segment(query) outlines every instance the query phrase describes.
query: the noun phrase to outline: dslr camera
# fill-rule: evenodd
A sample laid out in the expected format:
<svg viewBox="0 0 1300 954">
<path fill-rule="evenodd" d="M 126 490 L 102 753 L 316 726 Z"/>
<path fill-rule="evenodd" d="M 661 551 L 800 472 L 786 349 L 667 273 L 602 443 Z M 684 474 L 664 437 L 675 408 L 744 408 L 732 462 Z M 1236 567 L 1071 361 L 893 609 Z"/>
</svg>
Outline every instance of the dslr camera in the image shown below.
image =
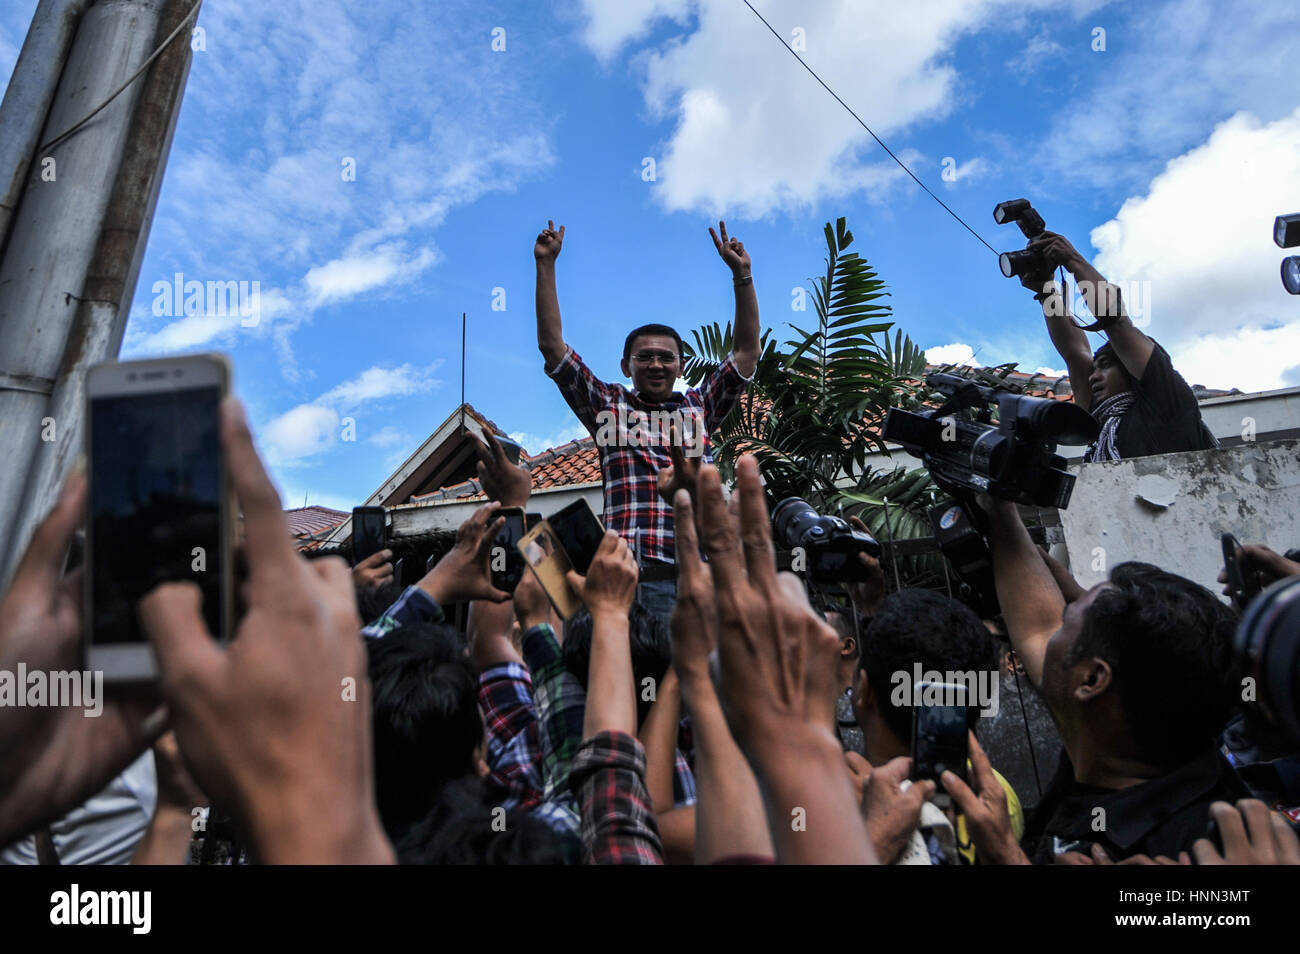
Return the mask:
<svg viewBox="0 0 1300 954">
<path fill-rule="evenodd" d="M 994 210 L 994 219 L 997 224 L 1017 223 L 1027 240 L 1033 240 L 1045 231 L 1045 221 L 1032 207 L 1027 199 L 1022 198 L 999 203 Z M 1039 251 L 1025 249 L 999 254 L 1000 269 L 1005 277 L 1012 278 L 1047 270 L 1048 264 Z"/>
<path fill-rule="evenodd" d="M 1074 404 L 1032 397 L 984 386 L 957 375 L 934 372 L 926 377 L 926 384 L 949 398 L 940 408 L 916 413 L 892 407 L 887 413 L 882 438 L 902 445 L 911 455 L 922 460 L 937 485 L 956 497 L 982 493 L 1021 504 L 1067 508 L 1076 478 L 1065 469 L 1065 459 L 1055 453 L 1056 444 L 1087 445 L 1097 438 L 1100 427 L 1090 414 Z M 991 423 L 992 408 L 997 407 L 998 423 Z M 974 421 L 957 412 L 973 410 Z"/>
<path fill-rule="evenodd" d="M 868 580 L 868 572 L 857 556 L 862 552 L 876 559 L 882 554 L 880 544 L 867 533 L 855 529 L 840 517 L 820 514 L 806 501 L 797 497 L 789 497 L 779 503 L 771 516 L 777 546 L 784 549 L 802 548 L 806 556 L 808 577 L 814 583 L 862 582 Z"/>
</svg>

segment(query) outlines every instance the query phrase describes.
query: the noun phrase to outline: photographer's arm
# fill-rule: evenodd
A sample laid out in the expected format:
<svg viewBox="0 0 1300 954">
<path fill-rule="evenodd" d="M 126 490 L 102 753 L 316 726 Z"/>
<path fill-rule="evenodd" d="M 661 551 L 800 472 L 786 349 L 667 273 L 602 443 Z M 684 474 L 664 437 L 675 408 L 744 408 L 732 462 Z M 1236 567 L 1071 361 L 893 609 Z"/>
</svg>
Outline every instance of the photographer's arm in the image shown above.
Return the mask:
<svg viewBox="0 0 1300 954">
<path fill-rule="evenodd" d="M 994 500 L 986 504 L 990 523 L 989 541 L 992 553 L 997 594 L 1012 645 L 1021 658 L 1031 682 L 1037 687 L 1041 684 L 1046 644 L 1060 624 L 1065 603 L 1060 589 L 1029 535 L 1014 504 L 1008 501 Z"/>
<path fill-rule="evenodd" d="M 534 250 L 537 271 L 535 300 L 536 306 L 538 347 L 545 359 L 545 366 L 548 371 L 554 369 L 564 357 L 567 348 L 563 339 L 561 316 L 556 285 L 555 264 L 561 248 L 565 230 L 563 225 L 556 232 L 553 221 L 548 221 L 548 227 L 539 234 Z"/>
<path fill-rule="evenodd" d="M 1154 348 L 1154 342 L 1135 327 L 1127 315 L 1119 287 L 1112 284 L 1063 237 L 1052 233 L 1044 233 L 1040 238 L 1043 251 L 1049 261 L 1064 266 L 1075 277 L 1088 308 L 1098 320 L 1116 319 L 1105 332 L 1118 357 L 1132 378 L 1141 380 Z"/>
</svg>

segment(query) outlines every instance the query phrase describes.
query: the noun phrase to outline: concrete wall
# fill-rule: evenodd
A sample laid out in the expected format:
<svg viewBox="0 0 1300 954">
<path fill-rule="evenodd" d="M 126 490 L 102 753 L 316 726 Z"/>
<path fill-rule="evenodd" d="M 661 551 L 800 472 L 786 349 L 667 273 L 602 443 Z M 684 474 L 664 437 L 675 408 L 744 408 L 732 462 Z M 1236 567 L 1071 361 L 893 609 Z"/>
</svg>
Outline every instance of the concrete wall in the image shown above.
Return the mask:
<svg viewBox="0 0 1300 954">
<path fill-rule="evenodd" d="M 1220 533 L 1232 532 L 1244 543 L 1264 543 L 1279 552 L 1300 545 L 1300 439 L 1243 444 L 1222 449 L 1078 465 L 1078 478 L 1068 510 L 1060 512 L 1072 574 L 1087 588 L 1106 579 L 1110 567 L 1130 559 L 1150 562 L 1203 584 L 1218 593 L 1222 585 L 1215 582 L 1222 565 Z"/>
</svg>

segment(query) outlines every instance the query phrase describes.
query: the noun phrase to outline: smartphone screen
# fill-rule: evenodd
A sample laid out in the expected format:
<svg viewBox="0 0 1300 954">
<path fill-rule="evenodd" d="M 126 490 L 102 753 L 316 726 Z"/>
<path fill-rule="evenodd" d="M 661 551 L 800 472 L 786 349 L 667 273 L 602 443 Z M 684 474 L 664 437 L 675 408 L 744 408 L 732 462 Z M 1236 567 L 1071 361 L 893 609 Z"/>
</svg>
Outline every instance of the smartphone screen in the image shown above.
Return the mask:
<svg viewBox="0 0 1300 954">
<path fill-rule="evenodd" d="M 386 519 L 384 507 L 358 507 L 353 509 L 353 541 L 352 539 L 354 565 L 386 547 Z"/>
<path fill-rule="evenodd" d="M 137 619 L 136 603 L 158 584 L 171 581 L 196 582 L 202 593 L 202 612 L 210 632 L 218 638 L 229 629 L 223 592 L 223 456 L 217 428 L 222 388 L 217 386 L 92 397 L 89 404 L 89 554 L 91 618 L 90 647 L 147 641 Z"/>
<path fill-rule="evenodd" d="M 585 499 L 579 499 L 551 516 L 548 520 L 573 567 L 579 574 L 586 575 L 605 532 L 604 528 Z"/>
<path fill-rule="evenodd" d="M 937 781 L 944 771 L 951 770 L 963 780 L 967 778 L 966 765 L 968 753 L 968 705 L 917 705 L 913 707 L 912 758 L 911 778 L 915 780 L 930 779 Z M 941 689 L 944 700 L 962 700 L 966 698 L 965 687 L 956 685 L 920 683 L 915 687 L 919 694 Z"/>
<path fill-rule="evenodd" d="M 560 616 L 567 623 L 581 608 L 581 602 L 567 582 L 566 575 L 571 565 L 548 520 L 543 521 L 528 530 L 516 547 L 532 570 Z"/>
<path fill-rule="evenodd" d="M 506 522 L 495 538 L 491 554 L 492 582 L 495 588 L 512 593 L 518 584 L 525 569 L 525 561 L 517 546 L 525 533 L 525 517 L 521 508 L 503 508 L 497 512 L 496 517 L 504 517 Z"/>
</svg>

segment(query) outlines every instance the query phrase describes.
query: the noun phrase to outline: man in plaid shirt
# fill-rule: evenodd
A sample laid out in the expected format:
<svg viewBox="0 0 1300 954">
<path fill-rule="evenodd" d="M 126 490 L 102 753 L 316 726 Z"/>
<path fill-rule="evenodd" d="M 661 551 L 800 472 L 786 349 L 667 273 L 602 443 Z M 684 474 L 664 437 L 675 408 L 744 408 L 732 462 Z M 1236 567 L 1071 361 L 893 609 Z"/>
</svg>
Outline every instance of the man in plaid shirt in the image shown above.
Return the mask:
<svg viewBox="0 0 1300 954">
<path fill-rule="evenodd" d="M 755 370 L 759 353 L 759 316 L 749 257 L 740 241 L 728 236 L 724 222 L 719 222 L 719 234 L 709 229 L 718 253 L 733 273 L 736 300 L 733 353 L 696 389 L 674 393 L 673 386 L 682 369 L 682 340 L 676 331 L 667 325 L 651 324 L 634 329 L 626 338 L 620 370 L 633 381 L 633 389 L 599 380 L 564 339 L 554 269 L 566 229 L 549 224 L 538 236 L 534 251 L 537 269 L 536 297 L 538 345 L 545 358 L 546 373 L 555 380 L 570 407 L 595 439 L 600 455 L 604 487 L 604 524 L 625 540 L 644 566 L 675 563 L 671 498 L 679 487 L 691 488 L 686 473 L 676 473 L 669 444 L 684 446 L 690 456 L 712 462 L 708 435 L 719 425 L 744 391 Z M 671 613 L 676 580 L 642 583 L 640 601 L 657 614 Z M 669 421 L 675 425 L 675 436 L 669 432 Z"/>
</svg>

